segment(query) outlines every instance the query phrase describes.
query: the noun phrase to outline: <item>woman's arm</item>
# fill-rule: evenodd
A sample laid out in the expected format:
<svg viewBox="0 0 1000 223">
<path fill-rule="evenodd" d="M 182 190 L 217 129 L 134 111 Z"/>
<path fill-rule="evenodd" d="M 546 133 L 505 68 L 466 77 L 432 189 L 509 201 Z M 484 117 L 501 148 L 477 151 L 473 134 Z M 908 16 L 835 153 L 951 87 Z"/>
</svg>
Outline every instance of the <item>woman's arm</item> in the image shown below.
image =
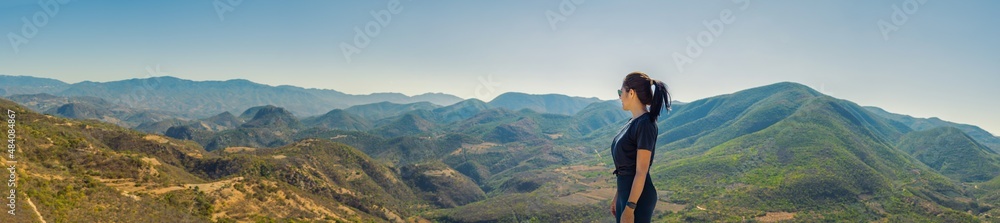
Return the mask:
<svg viewBox="0 0 1000 223">
<path fill-rule="evenodd" d="M 617 193 L 614 197 L 613 195 L 613 201 L 612 199 L 610 207 L 611 213 L 613 215 L 618 215 L 616 214 L 616 210 L 617 196 L 618 198 Z"/>
<path fill-rule="evenodd" d="M 628 201 L 631 202 L 637 202 L 642 193 L 645 182 L 646 176 L 648 172 L 651 160 L 651 151 L 646 149 L 637 149 L 637 162 L 635 174 L 630 195 Z"/>
</svg>

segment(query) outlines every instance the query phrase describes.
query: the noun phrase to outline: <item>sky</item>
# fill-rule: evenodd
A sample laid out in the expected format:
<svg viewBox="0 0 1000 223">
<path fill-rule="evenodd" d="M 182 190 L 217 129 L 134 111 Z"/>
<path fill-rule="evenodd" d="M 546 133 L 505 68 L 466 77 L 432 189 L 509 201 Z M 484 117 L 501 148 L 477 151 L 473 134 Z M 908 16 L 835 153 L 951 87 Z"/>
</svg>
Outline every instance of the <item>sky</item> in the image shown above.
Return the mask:
<svg viewBox="0 0 1000 223">
<path fill-rule="evenodd" d="M 188 0 L 157 1 L 67 0 L 7 0 L 0 2 L 0 33 L 5 37 L 0 45 L 0 74 L 45 77 L 72 83 L 88 80 L 100 82 L 165 75 L 194 80 L 244 79 L 270 85 L 288 85 L 335 90 L 353 94 L 397 92 L 409 95 L 437 92 L 487 101 L 505 92 L 552 93 L 615 100 L 616 92 L 625 74 L 639 70 L 667 83 L 677 101 L 690 101 L 783 81 L 799 82 L 834 97 L 917 117 L 939 117 L 945 120 L 978 125 L 994 134 L 1000 134 L 1000 103 L 995 98 L 1000 92 L 1000 48 L 1000 1 L 866 0 L 599 1 L 591 0 L 441 1 L 411 0 L 334 1 Z"/>
</svg>

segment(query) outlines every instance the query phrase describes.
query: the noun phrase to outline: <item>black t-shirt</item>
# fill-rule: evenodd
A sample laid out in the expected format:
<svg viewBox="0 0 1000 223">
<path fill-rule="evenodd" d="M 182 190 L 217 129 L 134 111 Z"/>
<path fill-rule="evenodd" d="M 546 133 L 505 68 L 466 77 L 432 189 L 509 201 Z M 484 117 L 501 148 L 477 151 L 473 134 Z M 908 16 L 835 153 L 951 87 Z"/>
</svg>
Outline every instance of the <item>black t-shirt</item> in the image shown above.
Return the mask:
<svg viewBox="0 0 1000 223">
<path fill-rule="evenodd" d="M 655 156 L 655 144 L 657 140 L 658 130 L 657 126 L 651 119 L 649 113 L 646 113 L 626 123 L 615 137 L 612 144 L 612 154 L 616 169 L 614 173 L 620 175 L 635 175 L 637 154 L 637 149 L 642 149 L 649 150 Z M 652 164 L 652 155 L 650 159 L 650 164 Z"/>
</svg>

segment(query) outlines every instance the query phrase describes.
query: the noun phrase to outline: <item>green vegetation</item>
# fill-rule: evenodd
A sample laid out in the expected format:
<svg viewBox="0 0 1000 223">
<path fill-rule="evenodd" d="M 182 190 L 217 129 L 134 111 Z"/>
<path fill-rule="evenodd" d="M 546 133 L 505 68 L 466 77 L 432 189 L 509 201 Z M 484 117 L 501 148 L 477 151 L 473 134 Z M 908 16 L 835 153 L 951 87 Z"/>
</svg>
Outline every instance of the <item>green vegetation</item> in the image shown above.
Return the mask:
<svg viewBox="0 0 1000 223">
<path fill-rule="evenodd" d="M 628 117 L 615 101 L 599 102 L 588 99 L 513 94 L 504 97 L 529 99 L 492 103 L 470 100 L 443 107 L 428 103 L 403 104 L 385 103 L 362 105 L 300 120 L 285 108 L 259 105 L 237 117 L 228 112 L 196 121 L 172 120 L 146 125 L 149 129 L 165 129 L 166 136 L 152 135 L 97 121 L 80 121 L 36 114 L 2 99 L 0 105 L 20 111 L 18 133 L 25 146 L 20 154 L 27 168 L 21 170 L 24 196 L 31 198 L 47 221 L 103 221 L 240 222 L 300 222 L 323 221 L 346 222 L 429 221 L 446 222 L 573 222 L 612 221 L 607 207 L 615 188 L 609 148 L 611 138 Z M 658 122 L 660 134 L 651 174 L 660 198 L 655 216 L 658 222 L 734 222 L 782 219 L 798 222 L 973 222 L 994 220 L 1000 200 L 1000 155 L 960 127 L 926 128 L 821 94 L 800 84 L 780 83 L 677 105 Z"/>
<path fill-rule="evenodd" d="M 957 128 L 951 127 L 940 127 L 927 130 L 912 132 L 903 137 L 897 147 L 906 152 L 938 172 L 953 179 L 964 182 L 981 182 L 991 180 L 1000 174 L 1000 157 L 992 150 L 980 144 Z"/>
</svg>

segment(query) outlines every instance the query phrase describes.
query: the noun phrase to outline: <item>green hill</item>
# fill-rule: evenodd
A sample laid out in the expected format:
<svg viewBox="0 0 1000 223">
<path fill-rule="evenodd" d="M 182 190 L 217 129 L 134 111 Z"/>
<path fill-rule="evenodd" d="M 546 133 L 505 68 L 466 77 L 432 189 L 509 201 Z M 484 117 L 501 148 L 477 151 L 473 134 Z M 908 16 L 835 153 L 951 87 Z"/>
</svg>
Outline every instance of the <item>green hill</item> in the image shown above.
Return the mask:
<svg viewBox="0 0 1000 223">
<path fill-rule="evenodd" d="M 587 135 L 598 130 L 599 129 L 607 127 L 615 128 L 621 126 L 615 126 L 620 122 L 628 119 L 632 115 L 627 111 L 622 110 L 620 101 L 606 101 L 604 102 L 597 102 L 589 105 L 579 112 L 573 115 L 575 127 L 575 129 L 583 135 Z"/>
<path fill-rule="evenodd" d="M 400 104 L 389 102 L 382 102 L 378 103 L 361 105 L 356 105 L 344 110 L 348 112 L 372 121 L 376 121 L 387 118 L 401 115 L 411 111 L 423 109 L 432 109 L 439 108 L 440 106 L 426 102 L 421 102 L 406 104 Z"/>
<path fill-rule="evenodd" d="M 592 103 L 600 101 L 598 98 L 589 98 L 577 97 L 555 94 L 536 95 L 513 92 L 509 92 L 500 95 L 493 99 L 488 104 L 494 107 L 504 108 L 512 110 L 530 109 L 540 113 L 547 113 L 569 115 L 575 114 Z"/>
<path fill-rule="evenodd" d="M 963 192 L 958 186 L 893 147 L 859 119 L 841 112 L 851 110 L 849 104 L 823 96 L 809 100 L 788 117 L 768 127 L 713 147 L 704 153 L 686 157 L 677 152 L 665 154 L 664 157 L 679 156 L 654 166 L 654 179 L 663 179 L 664 190 L 676 191 L 671 198 L 674 202 L 703 204 L 709 213 L 687 213 L 666 217 L 684 219 L 720 220 L 755 216 L 764 212 L 798 212 L 796 219 L 832 219 L 852 221 L 868 221 L 885 218 L 894 219 L 921 219 L 935 221 L 975 218 L 962 212 L 969 204 L 961 201 Z"/>
<path fill-rule="evenodd" d="M 416 134 L 425 135 L 437 128 L 435 123 L 429 121 L 417 114 L 411 113 L 407 113 L 397 117 L 389 118 L 393 119 L 387 123 L 383 124 L 369 132 L 373 134 L 377 134 L 389 138 Z"/>
<path fill-rule="evenodd" d="M 954 127 L 959 129 L 980 143 L 990 148 L 994 151 L 1000 152 L 1000 137 L 997 137 L 977 126 L 965 124 L 961 124 L 947 121 L 934 117 L 930 118 L 916 118 L 911 116 L 891 113 L 877 107 L 864 107 L 868 110 L 874 113 L 885 118 L 890 119 L 917 131 L 933 129 L 939 127 Z"/>
<path fill-rule="evenodd" d="M 995 152 L 977 142 L 959 129 L 952 127 L 939 127 L 921 131 L 910 132 L 902 138 L 896 147 L 906 152 L 938 172 L 953 179 L 964 182 L 979 182 L 991 180 L 1000 174 L 1000 156 Z"/>
<path fill-rule="evenodd" d="M 331 129 L 351 130 L 358 131 L 364 131 L 372 128 L 372 124 L 367 120 L 356 115 L 350 113 L 341 109 L 335 109 L 321 116 L 303 119 L 304 127 L 321 127 Z"/>
<path fill-rule="evenodd" d="M 217 129 L 226 129 L 235 128 L 242 125 L 245 121 L 238 118 L 231 113 L 227 111 L 211 117 L 201 120 L 218 127 Z"/>
<path fill-rule="evenodd" d="M 434 201 L 438 206 L 448 208 L 464 205 L 485 198 L 485 193 L 474 181 L 443 163 L 439 162 L 424 163 L 408 165 L 401 168 L 401 174 L 407 181 L 411 185 L 423 195 L 425 199 Z"/>
<path fill-rule="evenodd" d="M 461 101 L 452 105 L 442 107 L 433 110 L 433 114 L 436 114 L 438 122 L 443 123 L 451 123 L 467 119 L 485 110 L 493 108 L 489 104 L 477 99 L 469 99 L 467 100 Z"/>
</svg>

